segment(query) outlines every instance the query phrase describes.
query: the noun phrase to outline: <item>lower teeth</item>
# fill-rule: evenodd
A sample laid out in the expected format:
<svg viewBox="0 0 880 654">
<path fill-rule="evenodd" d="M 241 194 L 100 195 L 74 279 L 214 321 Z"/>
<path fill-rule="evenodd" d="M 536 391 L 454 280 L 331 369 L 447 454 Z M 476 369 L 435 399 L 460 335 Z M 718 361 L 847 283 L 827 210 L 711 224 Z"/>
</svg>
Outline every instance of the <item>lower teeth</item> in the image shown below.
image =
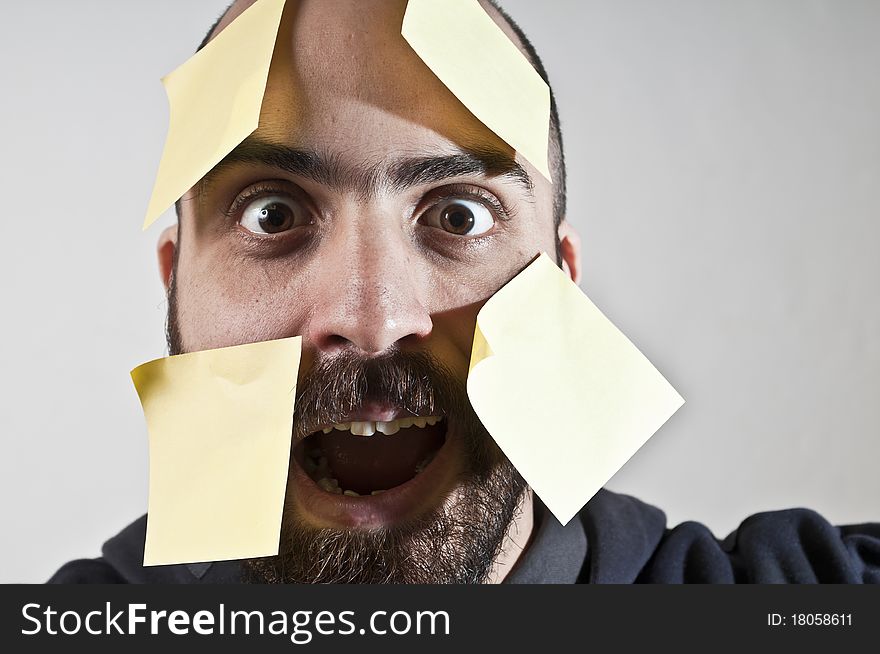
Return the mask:
<svg viewBox="0 0 880 654">
<path fill-rule="evenodd" d="M 432 461 L 436 453 L 431 453 L 424 458 L 420 463 L 416 465 L 415 470 L 416 475 L 420 474 Z"/>
<path fill-rule="evenodd" d="M 338 494 L 342 494 L 343 492 L 339 485 L 337 480 L 325 477 L 321 477 L 317 482 L 317 485 L 323 490 L 330 493 Z"/>
<path fill-rule="evenodd" d="M 316 481 L 316 482 L 319 487 L 326 492 L 334 494 L 342 494 L 346 496 L 357 497 L 364 495 L 366 495 L 352 490 L 344 490 L 340 487 L 337 479 L 328 477 L 322 477 Z M 375 496 L 385 492 L 385 489 L 378 489 L 370 492 L 369 495 Z"/>
</svg>

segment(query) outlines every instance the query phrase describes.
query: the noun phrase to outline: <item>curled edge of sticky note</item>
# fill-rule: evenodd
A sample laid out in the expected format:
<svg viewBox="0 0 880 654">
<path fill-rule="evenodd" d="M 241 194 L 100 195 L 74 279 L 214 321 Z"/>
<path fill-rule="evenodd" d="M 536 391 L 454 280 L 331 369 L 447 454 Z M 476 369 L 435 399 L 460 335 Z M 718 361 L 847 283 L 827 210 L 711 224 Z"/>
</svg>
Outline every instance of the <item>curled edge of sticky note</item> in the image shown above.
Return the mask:
<svg viewBox="0 0 880 654">
<path fill-rule="evenodd" d="M 478 313 L 467 383 L 468 394 L 474 410 L 500 448 L 558 520 L 565 525 L 627 461 L 685 402 L 637 348 L 601 313 L 589 299 L 546 254 L 542 254 L 489 300 Z"/>
<path fill-rule="evenodd" d="M 169 129 L 143 226 L 144 231 L 236 147 L 258 128 L 261 109 L 285 0 L 257 0 L 195 55 L 162 79 L 169 101 Z"/>
<path fill-rule="evenodd" d="M 475 0 L 409 0 L 402 26 L 402 35 L 419 57 L 472 114 L 534 166 L 547 179 L 552 182 L 548 154 L 551 104 L 549 87 L 525 56 Z"/>
<path fill-rule="evenodd" d="M 189 353 L 151 361 L 131 370 L 131 377 L 140 398 L 148 428 L 150 465 L 148 512 L 143 564 L 147 566 L 249 558 L 277 555 L 288 472 L 295 394 L 301 354 L 301 336 Z"/>
</svg>

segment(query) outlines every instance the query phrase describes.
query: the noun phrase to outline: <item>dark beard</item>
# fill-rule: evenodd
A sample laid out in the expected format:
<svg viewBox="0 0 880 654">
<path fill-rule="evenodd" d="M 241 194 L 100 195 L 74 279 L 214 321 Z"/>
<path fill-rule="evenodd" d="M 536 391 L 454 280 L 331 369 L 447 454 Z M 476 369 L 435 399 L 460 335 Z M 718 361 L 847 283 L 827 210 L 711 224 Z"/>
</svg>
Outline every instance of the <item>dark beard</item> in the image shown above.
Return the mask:
<svg viewBox="0 0 880 654">
<path fill-rule="evenodd" d="M 393 351 L 384 356 L 364 359 L 350 353 L 319 360 L 298 388 L 294 422 L 294 439 L 305 436 L 311 426 L 342 421 L 344 414 L 371 398 L 393 402 L 417 415 L 444 414 L 460 441 L 461 458 L 458 485 L 437 509 L 392 527 L 366 530 L 314 528 L 307 525 L 290 496 L 286 497 L 278 556 L 243 561 L 243 581 L 251 583 L 409 583 L 434 584 L 485 583 L 501 550 L 508 530 L 521 511 L 527 484 L 491 438 L 471 408 L 464 385 L 428 353 Z M 167 335 L 170 354 L 184 352 L 177 320 L 176 286 L 172 275 L 168 300 Z"/>
<path fill-rule="evenodd" d="M 485 582 L 500 551 L 508 528 L 520 511 L 525 485 L 521 477 L 506 461 L 490 472 L 481 483 L 476 477 L 464 483 L 450 500 L 440 508 L 408 524 L 368 531 L 308 528 L 294 511 L 286 511 L 282 529 L 281 548 L 278 556 L 246 561 L 244 565 L 244 580 L 251 583 L 365 583 L 463 584 Z"/>
</svg>

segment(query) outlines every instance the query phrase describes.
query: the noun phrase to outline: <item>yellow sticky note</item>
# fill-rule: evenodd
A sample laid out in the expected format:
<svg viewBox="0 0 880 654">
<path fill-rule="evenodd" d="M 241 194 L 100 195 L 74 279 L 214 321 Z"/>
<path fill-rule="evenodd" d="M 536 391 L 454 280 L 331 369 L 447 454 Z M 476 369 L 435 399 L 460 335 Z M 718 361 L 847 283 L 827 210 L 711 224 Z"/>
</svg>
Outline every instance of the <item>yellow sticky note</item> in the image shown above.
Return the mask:
<svg viewBox="0 0 880 654">
<path fill-rule="evenodd" d="M 626 337 L 605 316 L 544 253 L 486 302 L 478 315 L 467 385 L 469 398 L 481 421 L 512 463 L 561 523 L 566 524 L 685 401 Z"/>
<path fill-rule="evenodd" d="M 170 125 L 156 180 L 144 223 L 146 229 L 240 143 L 257 129 L 270 66 L 285 0 L 258 0 L 223 30 L 205 47 L 163 79 L 170 106 Z"/>
<path fill-rule="evenodd" d="M 149 434 L 149 500 L 144 565 L 200 562 L 277 555 L 288 470 L 295 394 L 301 350 L 301 337 L 290 338 L 184 354 L 151 361 L 134 369 L 131 375 L 142 403 Z"/>
<path fill-rule="evenodd" d="M 548 161 L 548 142 L 550 118 L 550 94 L 549 87 L 513 43 L 482 8 L 477 0 L 409 0 L 403 22 L 402 35 L 421 59 L 472 114 L 540 171 L 547 179 L 551 179 Z"/>
</svg>

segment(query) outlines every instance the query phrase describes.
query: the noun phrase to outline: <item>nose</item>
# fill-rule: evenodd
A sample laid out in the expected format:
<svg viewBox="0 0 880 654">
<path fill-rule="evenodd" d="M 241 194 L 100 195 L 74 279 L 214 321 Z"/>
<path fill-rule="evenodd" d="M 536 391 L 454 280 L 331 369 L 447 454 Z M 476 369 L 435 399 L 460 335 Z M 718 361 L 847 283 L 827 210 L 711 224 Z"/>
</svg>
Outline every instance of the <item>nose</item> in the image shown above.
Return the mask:
<svg viewBox="0 0 880 654">
<path fill-rule="evenodd" d="M 392 230 L 374 226 L 364 228 L 352 228 L 322 244 L 313 281 L 317 291 L 305 336 L 321 353 L 332 354 L 348 348 L 366 356 L 380 355 L 396 346 L 417 342 L 431 333 L 432 321 L 424 302 L 424 289 L 420 288 L 420 273 L 414 269 L 412 249 L 405 236 Z"/>
</svg>

